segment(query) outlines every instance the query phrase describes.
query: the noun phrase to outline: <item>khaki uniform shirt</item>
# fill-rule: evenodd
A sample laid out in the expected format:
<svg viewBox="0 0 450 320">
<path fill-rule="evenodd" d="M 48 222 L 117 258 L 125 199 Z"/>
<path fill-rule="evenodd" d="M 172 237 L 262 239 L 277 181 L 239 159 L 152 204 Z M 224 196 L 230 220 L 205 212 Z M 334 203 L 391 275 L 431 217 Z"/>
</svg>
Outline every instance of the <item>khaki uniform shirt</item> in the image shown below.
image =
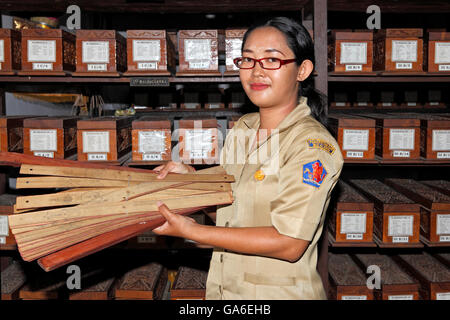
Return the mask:
<svg viewBox="0 0 450 320">
<path fill-rule="evenodd" d="M 312 117 L 305 97 L 301 97 L 298 105 L 278 126 L 278 132 L 273 132 L 266 140 L 262 140 L 254 151 L 249 151 L 259 127 L 259 113 L 247 114 L 240 118 L 228 134 L 221 155 L 221 164 L 228 174 L 234 175 L 235 181 L 232 186 L 234 200 L 233 204 L 219 208 L 216 217 L 216 226 L 239 227 L 251 227 L 274 226 L 280 234 L 309 241 L 309 245 L 300 259 L 293 263 L 278 259 L 252 255 L 241 254 L 217 248 L 213 251 L 207 282 L 206 299 L 327 299 L 321 279 L 316 269 L 317 263 L 317 243 L 321 235 L 326 211 L 330 198 L 330 194 L 338 179 L 343 165 L 343 159 L 337 142 L 323 126 Z"/>
</svg>

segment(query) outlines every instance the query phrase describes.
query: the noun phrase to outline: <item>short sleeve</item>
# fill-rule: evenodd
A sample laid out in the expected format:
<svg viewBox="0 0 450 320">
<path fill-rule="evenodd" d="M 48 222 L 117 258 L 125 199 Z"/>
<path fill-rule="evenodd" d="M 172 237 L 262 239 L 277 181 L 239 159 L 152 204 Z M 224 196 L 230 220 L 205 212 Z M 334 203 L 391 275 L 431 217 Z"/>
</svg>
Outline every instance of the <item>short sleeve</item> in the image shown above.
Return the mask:
<svg viewBox="0 0 450 320">
<path fill-rule="evenodd" d="M 292 152 L 281 167 L 279 172 L 278 193 L 276 199 L 270 202 L 271 210 L 271 218 L 272 224 L 280 233 L 288 236 L 305 240 L 311 241 L 320 223 L 327 206 L 330 195 L 339 177 L 343 163 L 342 156 L 338 147 L 332 155 L 323 148 L 310 148 L 306 140 L 299 138 L 295 144 L 294 152 Z M 333 138 L 333 142 L 337 144 Z"/>
</svg>

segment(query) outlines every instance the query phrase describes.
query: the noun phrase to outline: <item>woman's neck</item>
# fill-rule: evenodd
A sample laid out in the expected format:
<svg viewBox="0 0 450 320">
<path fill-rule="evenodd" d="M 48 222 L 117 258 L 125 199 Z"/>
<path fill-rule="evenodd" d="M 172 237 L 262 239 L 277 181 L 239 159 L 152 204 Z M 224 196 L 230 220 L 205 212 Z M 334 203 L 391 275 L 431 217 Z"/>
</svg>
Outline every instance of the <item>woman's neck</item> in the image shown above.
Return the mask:
<svg viewBox="0 0 450 320">
<path fill-rule="evenodd" d="M 289 104 L 289 105 L 273 107 L 263 108 L 259 108 L 260 118 L 260 125 L 259 129 L 265 129 L 269 130 L 277 128 L 278 126 L 285 118 L 296 106 L 295 102 L 294 104 Z"/>
</svg>

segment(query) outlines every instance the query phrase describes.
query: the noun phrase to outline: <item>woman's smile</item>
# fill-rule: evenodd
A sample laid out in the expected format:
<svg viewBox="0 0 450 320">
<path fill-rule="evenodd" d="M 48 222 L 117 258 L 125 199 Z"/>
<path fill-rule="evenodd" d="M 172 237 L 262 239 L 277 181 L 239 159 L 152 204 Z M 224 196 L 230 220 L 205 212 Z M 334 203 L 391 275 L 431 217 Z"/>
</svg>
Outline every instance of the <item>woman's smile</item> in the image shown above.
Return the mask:
<svg viewBox="0 0 450 320">
<path fill-rule="evenodd" d="M 250 83 L 250 87 L 252 90 L 259 91 L 267 89 L 269 86 L 268 84 L 260 83 Z"/>
</svg>

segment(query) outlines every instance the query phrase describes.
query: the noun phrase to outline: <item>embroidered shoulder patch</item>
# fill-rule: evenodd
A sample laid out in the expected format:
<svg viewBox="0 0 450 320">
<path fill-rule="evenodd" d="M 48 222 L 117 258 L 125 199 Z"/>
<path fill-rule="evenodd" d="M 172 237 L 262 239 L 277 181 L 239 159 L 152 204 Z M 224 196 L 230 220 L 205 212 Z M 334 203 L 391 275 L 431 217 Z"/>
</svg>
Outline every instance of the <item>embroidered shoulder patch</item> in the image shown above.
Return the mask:
<svg viewBox="0 0 450 320">
<path fill-rule="evenodd" d="M 303 165 L 303 183 L 304 183 L 308 184 L 317 188 L 319 188 L 325 178 L 327 174 L 326 170 L 320 161 L 321 160 L 316 160 L 311 162 L 310 162 Z"/>
<path fill-rule="evenodd" d="M 320 139 L 308 139 L 307 142 L 309 148 L 312 148 L 321 149 L 327 152 L 331 155 L 335 152 L 335 147 L 329 143 Z"/>
</svg>

